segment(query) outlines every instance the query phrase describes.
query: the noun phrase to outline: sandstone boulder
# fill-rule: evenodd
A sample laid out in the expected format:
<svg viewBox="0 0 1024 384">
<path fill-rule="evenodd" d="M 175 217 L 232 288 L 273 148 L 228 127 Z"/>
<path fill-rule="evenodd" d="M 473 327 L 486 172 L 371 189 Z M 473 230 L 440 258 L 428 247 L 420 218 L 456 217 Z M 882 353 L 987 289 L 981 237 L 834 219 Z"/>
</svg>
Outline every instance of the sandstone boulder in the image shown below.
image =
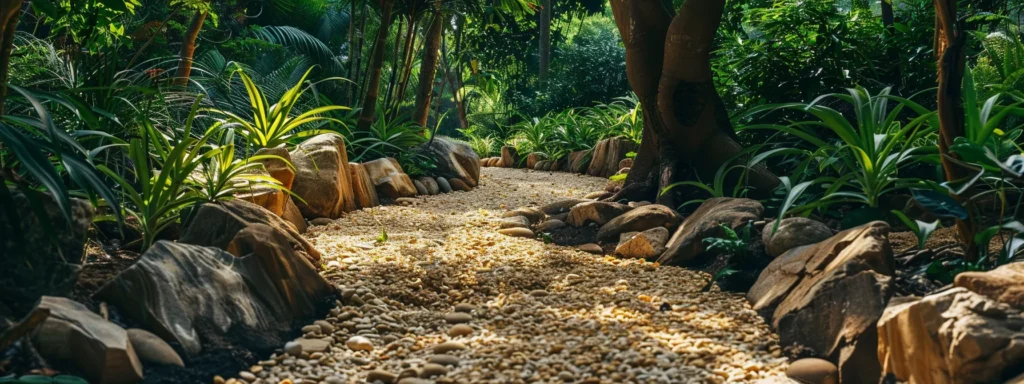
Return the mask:
<svg viewBox="0 0 1024 384">
<path fill-rule="evenodd" d="M 920 298 L 912 297 L 892 301 L 878 321 L 878 338 L 877 359 L 881 361 L 884 373 L 891 373 L 900 381 L 912 383 L 978 383 L 1003 382 L 1020 373 L 1024 364 L 1024 317 L 1020 310 L 960 287 Z"/>
<path fill-rule="evenodd" d="M 360 208 L 368 208 L 380 205 L 379 197 L 375 186 L 363 164 L 355 163 L 348 163 L 352 174 L 351 178 L 352 182 L 352 187 L 357 206 Z"/>
<path fill-rule="evenodd" d="M 501 149 L 501 167 L 508 168 L 515 168 L 519 167 L 519 163 L 520 159 L 519 155 L 515 147 L 509 146 L 503 146 Z"/>
<path fill-rule="evenodd" d="M 185 368 L 184 362 L 178 354 L 167 342 L 150 332 L 140 329 L 128 329 L 127 334 L 132 346 L 140 360 L 146 363 L 153 363 L 163 365 L 171 365 Z"/>
<path fill-rule="evenodd" d="M 422 176 L 415 179 L 423 184 L 427 191 L 427 194 L 431 195 L 435 195 L 440 193 L 440 189 L 438 185 L 436 180 L 430 177 L 426 176 Z"/>
<path fill-rule="evenodd" d="M 400 197 L 411 197 L 416 195 L 417 191 L 409 176 L 405 174 L 397 160 L 390 158 L 383 158 L 367 162 L 363 164 L 367 171 L 374 186 L 379 194 L 395 200 Z"/>
<path fill-rule="evenodd" d="M 29 312 L 35 302 L 43 295 L 66 295 L 72 290 L 81 267 L 87 236 L 94 213 L 92 206 L 87 201 L 71 198 L 72 221 L 67 220 L 54 200 L 48 194 L 32 192 L 27 195 L 19 189 L 0 185 L 0 188 L 7 188 L 11 198 L 11 204 L 0 209 L 0 272 L 0 312 L 5 305 L 17 318 Z M 37 203 L 44 215 L 42 220 L 31 207 Z M 16 212 L 17 217 L 11 217 L 9 212 Z"/>
<path fill-rule="evenodd" d="M 815 355 L 833 362 L 839 367 L 841 383 L 877 383 L 882 373 L 877 357 L 878 338 L 876 324 L 893 292 L 892 277 L 895 272 L 895 263 L 887 237 L 889 228 L 886 223 L 878 221 L 847 230 L 817 244 L 795 248 L 772 261 L 761 274 L 746 296 L 754 308 L 778 331 L 782 345 L 799 344 L 813 351 Z"/>
<path fill-rule="evenodd" d="M 290 153 L 291 162 L 295 168 L 295 176 L 291 192 L 305 200 L 296 202 L 303 216 L 311 219 L 320 217 L 339 218 L 342 213 L 357 210 L 351 179 L 351 174 L 343 136 L 335 133 L 327 133 L 312 137 L 301 144 Z"/>
<path fill-rule="evenodd" d="M 815 244 L 830 238 L 833 234 L 830 228 L 823 223 L 810 219 L 801 217 L 785 218 L 780 222 L 777 230 L 773 233 L 774 226 L 776 221 L 772 221 L 766 224 L 762 233 L 762 240 L 765 245 L 766 251 L 771 257 L 776 257 L 791 249 L 801 246 Z"/>
<path fill-rule="evenodd" d="M 1024 262 L 1012 262 L 986 272 L 966 272 L 958 274 L 953 284 L 958 287 L 963 287 L 971 291 L 982 295 L 994 300 L 1005 303 L 1013 307 L 1024 309 Z"/>
<path fill-rule="evenodd" d="M 711 198 L 706 201 L 695 211 L 682 222 L 669 241 L 666 251 L 659 257 L 658 262 L 664 265 L 683 265 L 693 260 L 706 250 L 702 239 L 724 236 L 724 232 L 719 225 L 725 225 L 735 229 L 752 221 L 759 220 L 762 216 L 764 208 L 760 203 L 754 200 L 742 198 Z"/>
<path fill-rule="evenodd" d="M 657 227 L 664 227 L 670 231 L 675 229 L 682 221 L 682 217 L 679 213 L 672 209 L 663 205 L 653 204 L 642 206 L 631 210 L 613 219 L 601 226 L 597 234 L 598 240 L 607 241 L 618 239 L 621 234 L 629 232 L 638 232 Z"/>
<path fill-rule="evenodd" d="M 625 137 L 621 136 L 606 139 L 599 141 L 595 146 L 592 152 L 591 160 L 587 170 L 588 175 L 600 177 L 608 177 L 615 174 L 620 170 L 619 163 L 624 159 L 627 153 L 636 150 L 636 144 Z"/>
<path fill-rule="evenodd" d="M 526 169 L 535 169 L 536 165 L 547 157 L 542 153 L 536 152 L 532 152 L 527 155 L 526 162 Z"/>
<path fill-rule="evenodd" d="M 295 171 L 290 154 L 284 146 L 272 148 L 261 148 L 254 153 L 254 157 L 266 156 L 258 161 L 263 164 L 264 168 L 270 176 L 279 181 L 285 189 L 291 190 L 292 188 L 295 176 Z"/>
<path fill-rule="evenodd" d="M 84 372 L 86 377 L 93 383 L 141 383 L 143 376 L 142 366 L 125 330 L 119 326 L 90 311 L 84 305 L 69 299 L 60 297 L 42 296 L 35 310 L 49 311 L 49 315 L 31 335 L 31 340 L 37 351 L 43 358 L 56 361 L 69 361 Z"/>
<path fill-rule="evenodd" d="M 321 257 L 320 252 L 301 236 L 294 226 L 260 206 L 241 200 L 229 200 L 223 202 L 203 204 L 182 236 L 179 242 L 203 246 L 209 246 L 225 249 L 240 231 L 252 225 L 261 224 L 269 226 L 282 234 L 291 248 L 314 264 L 318 264 Z"/>
<path fill-rule="evenodd" d="M 272 349 L 284 344 L 281 336 L 290 331 L 292 321 L 313 315 L 319 303 L 333 291 L 332 287 L 305 258 L 297 256 L 280 233 L 264 225 L 255 225 L 240 232 L 228 249 L 245 254 L 237 256 L 216 248 L 164 241 L 157 242 L 140 257 L 138 261 L 100 289 L 95 295 L 100 299 L 118 306 L 124 314 L 139 322 L 161 338 L 179 343 L 188 354 L 194 355 L 203 350 L 203 340 L 218 340 L 238 343 L 250 349 Z M 232 339 L 229 334 L 246 336 Z"/>
<path fill-rule="evenodd" d="M 564 171 L 575 173 L 586 173 L 591 160 L 591 150 L 580 150 L 578 151 L 574 151 L 569 154 L 567 161 L 563 163 Z"/>
<path fill-rule="evenodd" d="M 457 178 L 462 180 L 471 187 L 475 187 L 479 184 L 480 172 L 480 162 L 478 156 L 467 143 L 462 142 L 439 136 L 421 146 L 418 150 L 436 160 L 436 169 L 437 175 L 449 178 Z"/>
<path fill-rule="evenodd" d="M 302 215 L 299 209 L 291 199 L 290 199 L 285 202 L 284 212 L 281 216 L 287 223 L 291 224 L 296 231 L 301 234 L 306 232 L 308 228 L 308 225 L 305 219 Z"/>
<path fill-rule="evenodd" d="M 577 227 L 581 227 L 592 222 L 600 226 L 625 213 L 632 209 L 626 205 L 612 202 L 592 201 L 588 201 L 571 207 L 566 223 Z"/>
<path fill-rule="evenodd" d="M 669 235 L 669 230 L 663 227 L 659 226 L 640 232 L 631 232 L 621 234 L 619 242 L 615 250 L 615 254 L 628 258 L 648 258 L 656 256 L 664 252 Z"/>
</svg>

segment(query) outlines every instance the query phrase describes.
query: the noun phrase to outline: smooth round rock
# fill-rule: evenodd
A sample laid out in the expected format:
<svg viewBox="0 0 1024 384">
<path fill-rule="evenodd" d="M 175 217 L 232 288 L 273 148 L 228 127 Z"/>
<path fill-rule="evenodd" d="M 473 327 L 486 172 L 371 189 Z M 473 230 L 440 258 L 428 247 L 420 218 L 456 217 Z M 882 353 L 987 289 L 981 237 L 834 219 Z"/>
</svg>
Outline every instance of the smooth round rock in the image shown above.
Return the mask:
<svg viewBox="0 0 1024 384">
<path fill-rule="evenodd" d="M 782 219 L 776 232 L 772 232 L 775 226 L 774 220 L 767 223 L 763 229 L 762 236 L 762 241 L 765 245 L 766 252 L 771 256 L 776 257 L 791 249 L 806 245 L 814 244 L 828 239 L 833 236 L 831 229 L 825 224 L 811 219 L 800 217 Z"/>
<path fill-rule="evenodd" d="M 300 356 L 303 351 L 302 344 L 296 341 L 290 341 L 285 344 L 283 350 L 288 354 L 294 356 Z"/>
<path fill-rule="evenodd" d="M 514 237 L 531 238 L 535 237 L 534 232 L 527 228 L 507 228 L 505 229 L 500 229 L 498 232 L 504 235 Z"/>
<path fill-rule="evenodd" d="M 431 378 L 444 375 L 448 373 L 449 369 L 445 366 L 440 364 L 434 363 L 428 363 L 423 365 L 421 373 L 421 378 Z"/>
<path fill-rule="evenodd" d="M 578 246 L 578 249 L 581 251 L 593 254 L 603 254 L 603 249 L 598 245 L 593 243 L 589 243 Z"/>
<path fill-rule="evenodd" d="M 372 342 L 368 338 L 361 336 L 353 336 L 346 341 L 345 345 L 350 349 L 354 351 L 364 351 L 371 352 L 374 348 Z"/>
<path fill-rule="evenodd" d="M 451 327 L 447 333 L 450 337 L 454 337 L 467 336 L 471 335 L 475 332 L 473 328 L 467 324 L 457 324 Z"/>
<path fill-rule="evenodd" d="M 477 306 L 472 304 L 466 303 L 458 303 L 454 308 L 454 312 L 470 313 L 476 310 Z"/>
<path fill-rule="evenodd" d="M 805 384 L 839 384 L 839 375 L 838 368 L 832 363 L 826 360 L 815 358 L 805 358 L 792 362 L 786 372 L 787 377 Z"/>
<path fill-rule="evenodd" d="M 167 343 L 162 339 L 148 331 L 140 329 L 128 329 L 127 334 L 131 344 L 137 356 L 145 362 L 166 365 L 172 365 L 184 368 L 183 361 L 176 351 Z"/>
<path fill-rule="evenodd" d="M 436 345 L 433 349 L 434 353 L 443 354 L 455 351 L 464 350 L 468 348 L 462 343 L 455 341 L 449 341 Z"/>
<path fill-rule="evenodd" d="M 441 177 L 437 177 L 436 180 L 437 183 L 441 192 L 444 193 L 449 193 L 453 191 L 453 190 L 447 179 Z"/>
<path fill-rule="evenodd" d="M 459 365 L 460 361 L 458 357 L 452 355 L 444 354 L 439 354 L 431 357 L 428 362 L 432 363 L 437 364 L 445 366 L 455 366 Z"/>
<path fill-rule="evenodd" d="M 544 297 L 549 295 L 550 293 L 547 291 L 542 289 L 538 289 L 536 290 L 530 291 L 530 296 L 537 297 Z"/>
<path fill-rule="evenodd" d="M 462 312 L 453 312 L 445 315 L 445 321 L 450 324 L 461 324 L 470 322 L 474 317 L 470 314 Z"/>
<path fill-rule="evenodd" d="M 430 384 L 434 383 L 433 381 L 416 377 L 406 377 L 406 378 L 399 379 L 398 384 Z"/>
<path fill-rule="evenodd" d="M 390 372 L 378 369 L 370 372 L 367 375 L 366 381 L 370 383 L 375 381 L 379 381 L 388 384 L 394 383 L 397 379 L 398 375 Z"/>
</svg>

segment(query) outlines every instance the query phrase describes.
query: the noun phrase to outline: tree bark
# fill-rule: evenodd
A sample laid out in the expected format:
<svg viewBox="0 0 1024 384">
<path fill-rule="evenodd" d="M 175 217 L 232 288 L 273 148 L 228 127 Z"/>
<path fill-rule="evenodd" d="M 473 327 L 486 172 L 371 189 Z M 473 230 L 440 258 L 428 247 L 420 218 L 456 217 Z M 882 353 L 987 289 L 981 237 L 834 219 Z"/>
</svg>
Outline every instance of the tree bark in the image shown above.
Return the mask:
<svg viewBox="0 0 1024 384">
<path fill-rule="evenodd" d="M 541 9 L 539 13 L 539 49 L 538 53 L 539 59 L 539 78 L 542 82 L 546 81 L 547 77 L 550 59 L 550 36 L 551 28 L 552 8 L 551 0 L 542 0 Z"/>
<path fill-rule="evenodd" d="M 898 49 L 891 41 L 895 41 L 896 35 L 894 9 L 893 10 L 892 0 L 881 0 L 881 16 L 883 25 L 889 37 L 890 41 L 886 49 L 886 55 L 891 66 L 887 71 L 890 85 L 894 88 L 895 94 L 899 94 L 899 89 L 901 88 L 903 79 L 902 70 Z"/>
<path fill-rule="evenodd" d="M 426 36 L 424 55 L 421 64 L 418 82 L 415 105 L 413 113 L 413 120 L 421 126 L 426 126 L 428 118 L 437 66 L 438 66 L 440 45 L 442 37 L 444 17 L 439 8 L 440 2 L 435 0 L 435 12 L 434 19 L 431 23 Z"/>
<path fill-rule="evenodd" d="M 189 27 L 183 38 L 182 47 L 179 56 L 178 66 L 173 84 L 177 86 L 187 86 L 192 67 L 197 37 L 207 16 L 207 12 L 197 11 L 193 17 Z"/>
<path fill-rule="evenodd" d="M 408 83 L 411 76 L 414 54 L 417 50 L 416 41 L 417 36 L 415 32 L 419 25 L 419 19 L 411 23 L 412 28 L 408 36 L 401 75 L 399 79 L 392 115 L 392 119 L 397 117 L 402 103 L 406 95 L 406 91 L 408 87 Z M 418 49 L 422 51 L 422 45 Z M 414 17 L 412 14 L 410 18 Z"/>
<path fill-rule="evenodd" d="M 21 0 L 2 0 L 0 3 L 0 40 L 0 72 L 0 116 L 3 116 L 5 109 L 5 104 L 7 93 L 7 84 L 9 76 L 9 63 L 13 48 L 13 42 L 19 18 L 22 2 Z M 1 185 L 0 188 L 7 188 Z"/>
<path fill-rule="evenodd" d="M 702 175 L 711 176 L 726 162 L 741 151 L 723 104 L 714 86 L 710 62 L 713 40 L 722 17 L 725 0 L 687 0 L 674 17 L 660 0 L 611 0 L 613 15 L 626 49 L 627 77 L 642 106 L 644 114 L 644 140 L 622 190 L 611 199 L 642 200 L 657 196 L 660 202 L 671 203 L 671 196 L 661 196 L 659 191 L 683 175 L 678 168 L 685 160 Z M 763 167 L 755 166 L 749 170 L 746 181 L 756 192 L 767 194 L 779 184 L 779 180 Z"/>
<path fill-rule="evenodd" d="M 934 0 L 936 15 L 935 51 L 938 59 L 938 89 L 937 100 L 939 123 L 939 136 L 938 145 L 944 172 L 949 182 L 964 180 L 970 176 L 966 169 L 958 166 L 952 161 L 956 156 L 948 151 L 955 138 L 965 136 L 964 113 L 962 102 L 962 85 L 966 62 L 965 53 L 966 32 L 963 23 L 957 20 L 957 0 Z M 964 245 L 965 258 L 969 261 L 975 261 L 978 255 L 974 237 L 977 232 L 977 225 L 972 204 L 962 197 L 953 195 L 957 200 L 967 204 L 968 220 L 956 220 L 956 227 L 961 241 Z"/>
<path fill-rule="evenodd" d="M 357 124 L 357 129 L 361 130 L 365 130 L 369 128 L 373 121 L 378 94 L 385 46 L 388 30 L 390 26 L 391 12 L 395 0 L 381 0 L 381 8 L 382 12 L 381 21 L 381 25 L 377 33 L 374 52 L 371 60 L 371 68 L 368 72 L 368 81 L 366 94 L 363 105 Z"/>
<path fill-rule="evenodd" d="M 402 61 L 398 59 L 402 43 L 402 39 L 405 22 L 405 18 L 400 19 L 398 29 L 395 36 L 394 43 L 394 49 L 392 58 L 393 60 L 391 73 L 390 77 L 384 98 L 384 102 L 385 110 L 390 104 L 395 86 L 397 75 L 399 71 L 399 66 Z M 386 110 L 381 112 L 386 114 Z M 410 29 L 412 26 L 410 20 Z"/>
</svg>

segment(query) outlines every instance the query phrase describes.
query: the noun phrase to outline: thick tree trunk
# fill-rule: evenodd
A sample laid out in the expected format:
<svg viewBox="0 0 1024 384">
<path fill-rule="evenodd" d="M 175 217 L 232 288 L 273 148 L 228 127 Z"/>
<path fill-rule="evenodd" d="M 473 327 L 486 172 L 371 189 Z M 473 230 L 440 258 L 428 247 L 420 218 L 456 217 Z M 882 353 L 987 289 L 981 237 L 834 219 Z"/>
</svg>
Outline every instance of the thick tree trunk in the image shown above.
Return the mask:
<svg viewBox="0 0 1024 384">
<path fill-rule="evenodd" d="M 957 21 L 957 0 L 934 0 L 936 11 L 936 33 L 935 50 L 938 60 L 938 94 L 937 99 L 939 123 L 939 138 L 938 143 L 942 164 L 947 180 L 952 182 L 969 178 L 967 170 L 956 165 L 952 160 L 956 156 L 948 151 L 955 138 L 965 136 L 964 113 L 961 90 L 965 67 L 965 51 L 966 33 L 963 29 L 964 25 Z M 977 246 L 974 242 L 974 235 L 978 232 L 972 203 L 967 202 L 968 220 L 956 220 L 957 231 L 964 246 L 965 256 L 968 261 L 975 261 L 977 257 Z M 962 202 L 967 201 L 959 196 L 952 196 Z"/>
<path fill-rule="evenodd" d="M 539 49 L 538 53 L 539 59 L 539 77 L 542 82 L 546 81 L 550 59 L 550 35 L 551 29 L 552 7 L 551 0 L 542 0 L 541 9 L 539 13 Z"/>
<path fill-rule="evenodd" d="M 388 30 L 390 26 L 391 12 L 393 5 L 393 0 L 381 0 L 381 7 L 382 12 L 381 21 L 381 25 L 376 37 L 375 47 L 373 55 L 371 59 L 371 68 L 368 72 L 368 81 L 366 94 L 357 124 L 357 129 L 361 130 L 365 130 L 369 128 L 373 121 L 379 89 L 384 52 Z"/>
<path fill-rule="evenodd" d="M 7 84 L 9 76 L 9 63 L 13 48 L 13 42 L 19 18 L 22 0 L 2 0 L 0 3 L 0 40 L 0 72 L 0 117 L 4 114 L 5 109 L 4 104 L 6 100 L 7 92 Z M 1 185 L 0 188 L 7 188 Z"/>
<path fill-rule="evenodd" d="M 438 64 L 440 44 L 442 39 L 444 17 L 439 8 L 439 2 L 435 2 L 435 12 L 434 19 L 431 23 L 426 36 L 424 55 L 421 64 L 418 82 L 415 105 L 413 113 L 413 120 L 418 124 L 422 126 L 426 126 L 428 118 L 432 93 L 434 87 L 436 71 Z"/>
<path fill-rule="evenodd" d="M 178 65 L 173 84 L 177 86 L 187 86 L 192 67 L 197 37 L 207 16 L 207 12 L 197 11 L 193 17 L 189 27 L 184 36 L 180 53 Z"/>
<path fill-rule="evenodd" d="M 737 143 L 726 111 L 713 83 L 710 61 L 713 40 L 722 16 L 725 0 L 687 0 L 674 18 L 660 0 L 611 0 L 613 14 L 626 48 L 627 77 L 644 110 L 644 142 L 622 190 L 611 199 L 646 200 L 657 195 L 659 201 L 671 204 L 671 196 L 660 196 L 659 191 L 683 175 L 678 168 L 682 161 L 687 161 L 702 175 L 711 176 L 727 161 L 743 149 Z M 759 165 L 749 170 L 746 182 L 757 192 L 767 194 L 779 184 L 778 178 Z M 657 138 L 654 143 L 649 137 Z"/>
</svg>

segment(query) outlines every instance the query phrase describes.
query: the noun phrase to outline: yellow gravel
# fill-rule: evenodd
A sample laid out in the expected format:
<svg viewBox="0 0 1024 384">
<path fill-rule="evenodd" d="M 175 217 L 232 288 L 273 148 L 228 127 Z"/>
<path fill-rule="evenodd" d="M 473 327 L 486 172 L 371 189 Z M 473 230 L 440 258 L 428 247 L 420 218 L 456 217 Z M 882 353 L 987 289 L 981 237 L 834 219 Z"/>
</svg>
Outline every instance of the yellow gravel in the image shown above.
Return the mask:
<svg viewBox="0 0 1024 384">
<path fill-rule="evenodd" d="M 601 190 L 607 180 L 579 175 L 484 167 L 480 187 L 473 191 L 421 197 L 412 206 L 386 206 L 354 212 L 328 225 L 311 227 L 306 236 L 324 255 L 327 264 L 326 277 L 343 288 L 343 298 L 319 327 L 307 327 L 305 338 L 327 341 L 328 349 L 291 355 L 280 351 L 239 377 L 248 382 L 277 383 L 289 378 L 294 383 L 363 383 L 371 379 L 407 383 L 524 383 L 547 382 L 622 383 L 747 382 L 779 376 L 787 366 L 776 337 L 739 294 L 700 291 L 710 277 L 702 273 L 644 262 L 597 256 L 536 240 L 498 235 L 496 222 L 506 210 L 528 205 L 540 205 Z M 452 331 L 456 323 L 468 319 L 472 333 L 463 325 Z M 460 313 L 470 310 L 470 316 L 453 314 L 460 303 Z M 384 230 L 388 241 L 376 241 Z"/>
</svg>

